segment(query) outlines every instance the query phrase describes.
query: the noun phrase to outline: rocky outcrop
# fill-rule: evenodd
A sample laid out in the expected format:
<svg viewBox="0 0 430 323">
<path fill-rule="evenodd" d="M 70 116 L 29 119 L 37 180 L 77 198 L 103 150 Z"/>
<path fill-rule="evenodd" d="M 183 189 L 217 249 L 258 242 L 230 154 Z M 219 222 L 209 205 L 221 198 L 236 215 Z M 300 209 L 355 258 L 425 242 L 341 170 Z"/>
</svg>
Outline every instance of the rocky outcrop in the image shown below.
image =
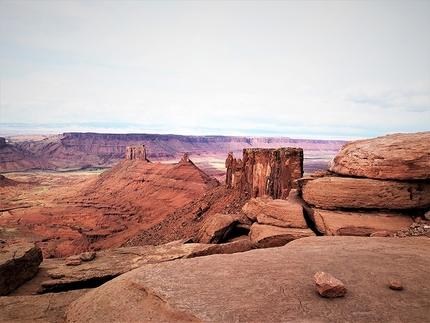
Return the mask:
<svg viewBox="0 0 430 323">
<path fill-rule="evenodd" d="M 329 162 L 328 169 L 331 171 L 342 175 L 364 177 L 378 179 L 409 180 L 417 180 L 430 179 L 430 132 L 421 132 L 419 133 L 403 133 L 393 134 L 371 139 L 354 141 L 345 144 L 339 153 Z"/>
<path fill-rule="evenodd" d="M 213 216 L 206 221 L 203 225 L 196 238 L 196 242 L 203 243 L 218 243 L 226 240 L 231 231 L 237 222 L 237 218 L 232 215 L 228 214 L 224 214 L 218 213 Z"/>
<path fill-rule="evenodd" d="M 0 250 L 0 296 L 9 294 L 27 281 L 31 279 L 36 275 L 39 265 L 42 261 L 42 252 L 40 248 L 34 244 L 30 243 L 19 243 L 17 244 L 13 244 Z"/>
<path fill-rule="evenodd" d="M 249 322 L 377 322 L 382 321 L 427 322 L 430 303 L 430 291 L 428 287 L 430 244 L 428 238 L 411 238 L 401 239 L 346 237 L 311 237 L 293 241 L 282 247 L 256 250 L 230 255 L 215 255 L 190 259 L 180 259 L 153 265 L 147 265 L 125 274 L 87 293 L 70 305 L 66 313 L 66 322 L 234 322 L 238 321 Z M 319 296 L 313 285 L 313 275 L 319 271 L 327 272 L 341 279 L 349 290 L 343 299 L 329 301 Z M 403 281 L 405 288 L 400 294 L 388 288 L 387 283 L 390 279 Z"/>
<path fill-rule="evenodd" d="M 255 198 L 250 200 L 242 209 L 244 213 L 248 218 L 261 224 L 270 225 L 288 228 L 308 228 L 304 217 L 303 208 L 301 205 L 288 201 L 279 199 L 273 200 L 267 197 L 263 197 L 261 198 Z"/>
<path fill-rule="evenodd" d="M 355 211 L 334 211 L 315 208 L 309 212 L 310 218 L 314 221 L 316 230 L 325 235 L 332 235 L 336 236 L 340 235 L 363 236 L 369 236 L 378 232 L 385 232 L 384 235 L 392 235 L 397 232 L 402 230 L 407 231 L 413 222 L 412 218 L 408 215 L 391 212 L 363 211 L 359 212 Z"/>
<path fill-rule="evenodd" d="M 304 229 L 300 228 L 288 228 L 262 224 L 254 223 L 251 227 L 249 237 L 250 235 L 251 240 L 257 248 L 267 248 L 283 246 L 291 241 L 307 237 L 315 236 L 314 232 L 308 228 Z"/>
<path fill-rule="evenodd" d="M 231 151 L 226 160 L 225 165 L 227 169 L 226 176 L 226 184 L 230 187 L 238 189 L 246 195 L 250 197 L 257 197 L 266 195 L 277 199 L 281 198 L 285 199 L 288 195 L 290 190 L 297 187 L 294 181 L 302 177 L 303 173 L 303 149 L 299 148 L 262 149 L 257 148 L 253 149 L 243 149 L 243 159 L 235 159 Z"/>
<path fill-rule="evenodd" d="M 304 215 L 303 207 L 301 203 L 306 204 L 297 196 L 297 190 L 291 190 L 293 198 L 287 200 L 275 199 L 275 200 L 268 196 L 259 197 L 250 199 L 242 208 L 242 212 L 249 220 L 253 222 L 249 232 L 249 236 L 251 240 L 257 248 L 265 248 L 281 246 L 291 241 L 305 237 L 314 236 L 315 234 L 312 230 L 308 228 Z"/>
<path fill-rule="evenodd" d="M 379 236 L 394 235 L 398 232 L 408 232 L 413 222 L 413 217 L 420 219 L 430 207 L 430 181 L 427 174 L 430 167 L 430 148 L 429 144 L 430 132 L 411 134 L 397 134 L 365 140 L 360 140 L 346 144 L 339 153 L 329 164 L 328 171 L 322 171 L 298 180 L 301 196 L 314 209 L 307 209 L 308 216 L 313 220 L 315 227 L 320 233 L 328 235 L 352 235 Z"/>
<path fill-rule="evenodd" d="M 390 209 L 394 210 L 405 209 L 423 209 L 430 208 L 430 181 L 400 181 L 345 177 L 330 176 L 312 179 L 302 187 L 302 195 L 304 200 L 310 204 L 319 208 L 334 209 L 338 208 L 373 209 Z"/>
</svg>

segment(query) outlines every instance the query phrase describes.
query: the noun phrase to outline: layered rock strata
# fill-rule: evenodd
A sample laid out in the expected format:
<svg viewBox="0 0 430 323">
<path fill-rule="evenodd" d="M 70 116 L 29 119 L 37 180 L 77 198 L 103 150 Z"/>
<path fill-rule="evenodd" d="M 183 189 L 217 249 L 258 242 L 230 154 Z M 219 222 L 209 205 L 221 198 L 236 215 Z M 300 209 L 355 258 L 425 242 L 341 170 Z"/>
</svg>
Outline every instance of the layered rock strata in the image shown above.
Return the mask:
<svg viewBox="0 0 430 323">
<path fill-rule="evenodd" d="M 418 218 L 430 208 L 430 181 L 429 177 L 430 163 L 430 132 L 412 134 L 396 134 L 372 139 L 355 141 L 345 144 L 340 152 L 328 165 L 329 170 L 298 180 L 300 193 L 303 198 L 312 208 L 308 209 L 308 214 L 315 224 L 315 228 L 324 235 L 392 235 L 399 231 L 407 231 L 413 223 L 412 216 Z"/>
<path fill-rule="evenodd" d="M 275 199 L 285 199 L 288 195 L 290 190 L 297 187 L 294 181 L 302 177 L 303 173 L 303 149 L 299 148 L 262 149 L 256 148 L 254 149 L 243 149 L 243 159 L 233 157 L 233 153 L 231 151 L 226 160 L 225 165 L 227 169 L 226 174 L 226 183 L 229 187 L 238 189 L 244 192 L 249 197 L 271 196 Z"/>
</svg>

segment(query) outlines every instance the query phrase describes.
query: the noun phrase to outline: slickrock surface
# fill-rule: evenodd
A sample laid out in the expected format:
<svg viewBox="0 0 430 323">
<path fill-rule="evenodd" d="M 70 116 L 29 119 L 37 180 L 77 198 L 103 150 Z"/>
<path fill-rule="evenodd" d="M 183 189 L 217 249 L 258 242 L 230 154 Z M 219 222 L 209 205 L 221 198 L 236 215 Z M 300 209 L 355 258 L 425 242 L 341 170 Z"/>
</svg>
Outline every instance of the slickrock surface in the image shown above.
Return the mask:
<svg viewBox="0 0 430 323">
<path fill-rule="evenodd" d="M 337 177 L 322 177 L 311 180 L 305 184 L 302 190 L 302 196 L 305 201 L 312 205 L 322 208 L 334 208 L 401 209 L 407 209 L 430 208 L 430 181 L 405 181 L 379 180 L 359 178 Z"/>
<path fill-rule="evenodd" d="M 221 244 L 216 248 L 212 245 L 189 243 L 184 244 L 184 241 L 175 241 L 164 245 L 154 246 L 149 246 L 131 247 L 111 249 L 98 252 L 96 257 L 90 261 L 82 262 L 78 265 L 72 266 L 68 265 L 66 261 L 62 264 L 48 270 L 47 275 L 52 278 L 42 282 L 37 293 L 55 292 L 79 288 L 96 284 L 100 284 L 122 274 L 146 264 L 150 264 L 173 260 L 185 257 L 189 258 L 201 255 L 217 253 L 226 253 L 246 251 L 251 249 L 251 242 Z M 79 259 L 79 255 L 74 257 Z"/>
<path fill-rule="evenodd" d="M 19 243 L 17 244 L 13 244 L 4 248 L 0 249 L 0 295 L 7 295 L 32 278 L 37 274 L 39 264 L 42 262 L 42 252 L 40 248 L 34 244 L 30 243 Z"/>
<path fill-rule="evenodd" d="M 87 293 L 71 304 L 67 310 L 67 322 L 262 322 L 427 322 L 429 318 L 430 294 L 428 279 L 430 272 L 430 238 L 408 238 L 312 237 L 296 240 L 280 248 L 259 249 L 231 255 L 215 255 L 197 258 L 177 260 L 143 267 L 125 274 Z M 329 299 L 320 297 L 314 288 L 313 277 L 317 271 L 325 271 L 342 280 L 349 290 L 343 298 Z M 401 292 L 388 289 L 388 279 L 402 281 L 405 289 Z"/>
<path fill-rule="evenodd" d="M 328 169 L 338 174 L 352 176 L 364 177 L 378 179 L 390 179 L 399 180 L 430 179 L 430 132 L 420 132 L 411 134 L 405 133 L 392 134 L 375 138 L 350 142 L 345 144 L 337 155 L 329 162 Z"/>
<path fill-rule="evenodd" d="M 62 323 L 65 319 L 65 309 L 74 301 L 89 291 L 88 289 L 83 289 L 81 290 L 77 290 L 59 293 L 51 293 L 42 295 L 20 296 L 9 297 L 11 296 L 0 297 L 0 322 L 5 323 L 22 323 L 26 322 L 39 323 Z"/>
</svg>

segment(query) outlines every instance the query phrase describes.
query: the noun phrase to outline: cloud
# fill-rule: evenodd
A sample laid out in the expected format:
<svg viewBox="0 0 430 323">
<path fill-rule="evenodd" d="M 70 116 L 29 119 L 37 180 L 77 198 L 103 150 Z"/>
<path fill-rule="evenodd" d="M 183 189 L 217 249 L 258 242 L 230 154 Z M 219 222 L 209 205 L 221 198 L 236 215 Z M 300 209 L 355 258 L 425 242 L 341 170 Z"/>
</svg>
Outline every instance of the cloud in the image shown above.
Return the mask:
<svg viewBox="0 0 430 323">
<path fill-rule="evenodd" d="M 402 87 L 393 88 L 383 84 L 364 84 L 351 88 L 346 89 L 343 94 L 344 100 L 354 103 L 359 104 L 375 106 L 390 109 L 403 109 L 412 112 L 419 112 L 430 111 L 430 79 L 426 79 L 412 84 L 408 84 Z"/>
<path fill-rule="evenodd" d="M 32 122 L 57 124 L 86 122 L 110 124 L 140 124 L 143 129 L 160 129 L 190 133 L 215 131 L 219 133 L 306 134 L 373 135 L 388 131 L 428 130 L 430 55 L 430 4 L 426 2 L 235 2 L 53 1 L 1 1 L 0 19 L 1 27 L 0 123 Z"/>
</svg>

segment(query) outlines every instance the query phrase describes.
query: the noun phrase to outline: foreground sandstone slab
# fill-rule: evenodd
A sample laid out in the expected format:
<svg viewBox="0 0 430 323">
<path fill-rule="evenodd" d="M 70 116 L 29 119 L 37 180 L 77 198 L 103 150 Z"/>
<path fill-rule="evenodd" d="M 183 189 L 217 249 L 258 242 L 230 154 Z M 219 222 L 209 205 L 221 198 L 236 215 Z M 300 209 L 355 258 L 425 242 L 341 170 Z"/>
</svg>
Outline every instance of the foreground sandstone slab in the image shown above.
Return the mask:
<svg viewBox="0 0 430 323">
<path fill-rule="evenodd" d="M 407 238 L 313 237 L 296 240 L 280 248 L 259 249 L 232 255 L 218 255 L 189 259 L 182 259 L 143 267 L 123 275 L 86 294 L 70 305 L 66 313 L 68 322 L 261 322 L 428 322 L 430 303 L 430 289 L 427 284 L 430 273 L 430 238 Z M 332 300 L 320 297 L 316 291 L 312 279 L 315 272 L 322 270 L 342 279 L 348 287 L 348 293 L 342 298 Z M 401 293 L 388 289 L 387 279 L 401 280 L 405 287 Z"/>
<path fill-rule="evenodd" d="M 201 255 L 206 255 L 216 253 L 228 253 L 245 251 L 251 249 L 253 244 L 248 240 L 244 240 L 225 244 L 215 245 L 211 245 L 192 243 L 188 243 L 184 244 L 184 241 L 176 241 L 162 245 L 156 246 L 145 246 L 110 249 L 98 252 L 96 257 L 92 261 L 84 262 L 76 266 L 70 266 L 65 262 L 53 269 L 48 270 L 47 275 L 53 279 L 41 282 L 38 293 L 56 292 L 80 288 L 85 288 L 97 286 L 115 277 L 144 265 L 168 261 L 185 257 L 195 257 Z"/>
<path fill-rule="evenodd" d="M 84 289 L 82 290 L 78 290 L 54 294 L 51 293 L 42 295 L 20 296 L 8 296 L 0 297 L 0 322 L 5 323 L 16 323 L 29 322 L 36 323 L 59 322 L 64 322 L 65 309 L 74 301 L 90 290 Z"/>
<path fill-rule="evenodd" d="M 7 295 L 26 282 L 35 276 L 37 272 L 39 264 L 43 261 L 41 248 L 31 243 L 20 243 L 18 244 L 13 244 L 3 249 L 0 249 L 0 295 Z"/>
<path fill-rule="evenodd" d="M 336 177 L 322 177 L 311 180 L 305 179 L 301 181 L 302 185 L 302 197 L 308 203 L 317 207 L 326 208 L 359 208 L 382 209 L 413 209 L 420 208 L 424 209 L 430 207 L 430 181 L 403 181 L 379 180 L 360 178 Z"/>
<path fill-rule="evenodd" d="M 309 214 L 314 223 L 316 228 L 319 232 L 329 236 L 347 235 L 358 236 L 369 236 L 374 233 L 384 231 L 392 234 L 402 230 L 407 231 L 413 221 L 411 217 L 397 213 L 367 212 L 368 213 L 351 212 L 333 211 L 318 209 L 312 209 Z"/>
<path fill-rule="evenodd" d="M 339 153 L 330 161 L 328 166 L 329 170 L 342 175 L 356 176 L 379 179 L 412 180 L 411 179 L 430 179 L 430 132 L 420 132 L 411 134 L 405 133 L 392 134 L 371 139 L 353 141 L 344 145 Z"/>
</svg>

